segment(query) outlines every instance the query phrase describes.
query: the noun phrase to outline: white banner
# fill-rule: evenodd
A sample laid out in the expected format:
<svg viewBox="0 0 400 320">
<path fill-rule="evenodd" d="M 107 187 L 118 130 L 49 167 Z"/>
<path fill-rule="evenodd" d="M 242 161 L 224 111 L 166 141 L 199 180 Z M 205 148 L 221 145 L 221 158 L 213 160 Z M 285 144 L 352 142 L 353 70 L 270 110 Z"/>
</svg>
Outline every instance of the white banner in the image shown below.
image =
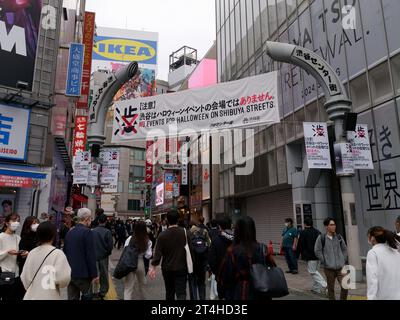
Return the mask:
<svg viewBox="0 0 400 320">
<path fill-rule="evenodd" d="M 102 151 L 101 149 L 99 156 L 99 160 L 101 164 L 106 166 L 113 165 L 119 165 L 119 159 L 120 155 L 118 150 L 107 149 L 103 149 Z"/>
<path fill-rule="evenodd" d="M 114 196 L 113 195 L 103 194 L 101 196 L 101 208 L 106 212 L 114 212 L 115 210 L 115 202 L 113 199 Z"/>
<path fill-rule="evenodd" d="M 100 165 L 96 163 L 91 163 L 89 167 L 89 172 L 87 184 L 89 186 L 97 186 L 99 183 L 99 177 Z"/>
<path fill-rule="evenodd" d="M 118 184 L 119 168 L 116 166 L 103 166 L 102 169 L 100 176 L 100 181 L 101 185 L 106 185 L 110 184 L 112 185 L 116 185 Z"/>
<path fill-rule="evenodd" d="M 352 146 L 353 160 L 354 169 L 374 169 L 372 158 L 371 146 L 370 144 L 368 130 L 368 126 L 363 124 L 357 124 L 356 131 L 352 132 L 351 131 L 347 132 L 349 144 L 350 142 Z"/>
<path fill-rule="evenodd" d="M 350 143 L 335 143 L 334 148 L 335 159 L 336 169 L 336 174 L 337 176 L 344 175 L 350 175 L 354 174 L 353 156 L 352 151 L 352 147 Z"/>
<path fill-rule="evenodd" d="M 26 160 L 27 152 L 27 142 L 29 134 L 29 128 L 30 110 L 16 107 L 7 106 L 0 104 L 0 158 L 14 160 Z"/>
<path fill-rule="evenodd" d="M 89 166 L 91 160 L 91 156 L 89 151 L 79 151 L 74 158 L 74 166 Z"/>
<path fill-rule="evenodd" d="M 102 189 L 102 192 L 105 193 L 117 193 L 118 191 L 118 185 L 116 184 L 111 184 L 109 185 L 104 185 Z"/>
<path fill-rule="evenodd" d="M 76 166 L 74 167 L 73 180 L 73 184 L 86 184 L 88 183 L 89 169 L 89 165 L 85 166 Z"/>
<path fill-rule="evenodd" d="M 215 129 L 221 129 L 277 123 L 280 121 L 278 105 L 277 72 L 269 73 L 203 88 L 187 90 L 180 92 L 116 102 L 115 107 L 112 142 L 117 143 L 139 139 L 145 139 L 153 134 L 160 136 L 167 136 L 177 130 L 178 136 L 182 130 L 189 129 L 197 131 Z"/>
<path fill-rule="evenodd" d="M 330 169 L 332 168 L 330 155 L 329 142 L 327 127 L 327 123 L 307 123 L 303 123 L 304 131 L 304 135 L 308 165 L 309 169 Z"/>
</svg>

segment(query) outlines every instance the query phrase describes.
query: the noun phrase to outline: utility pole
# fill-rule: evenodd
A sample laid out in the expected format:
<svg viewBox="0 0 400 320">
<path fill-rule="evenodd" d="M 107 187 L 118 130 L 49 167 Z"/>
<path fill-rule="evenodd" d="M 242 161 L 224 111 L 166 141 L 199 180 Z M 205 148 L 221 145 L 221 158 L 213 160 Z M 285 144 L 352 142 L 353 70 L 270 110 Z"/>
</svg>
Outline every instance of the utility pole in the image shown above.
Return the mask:
<svg viewBox="0 0 400 320">
<path fill-rule="evenodd" d="M 326 61 L 313 52 L 303 47 L 297 46 L 291 44 L 275 42 L 267 42 L 267 54 L 273 59 L 277 61 L 289 63 L 296 65 L 310 73 L 314 76 L 323 89 L 326 99 L 325 108 L 330 120 L 334 122 L 334 127 L 336 143 L 348 143 L 346 130 L 344 128 L 344 122 L 346 114 L 350 112 L 352 103 L 349 99 L 342 83 L 334 71 Z M 360 255 L 359 233 L 355 213 L 355 196 L 353 188 L 352 179 L 353 174 L 344 174 L 340 176 L 341 193 L 348 249 L 349 260 L 349 264 L 355 268 L 356 272 L 356 282 L 362 281 L 362 267 Z"/>
</svg>

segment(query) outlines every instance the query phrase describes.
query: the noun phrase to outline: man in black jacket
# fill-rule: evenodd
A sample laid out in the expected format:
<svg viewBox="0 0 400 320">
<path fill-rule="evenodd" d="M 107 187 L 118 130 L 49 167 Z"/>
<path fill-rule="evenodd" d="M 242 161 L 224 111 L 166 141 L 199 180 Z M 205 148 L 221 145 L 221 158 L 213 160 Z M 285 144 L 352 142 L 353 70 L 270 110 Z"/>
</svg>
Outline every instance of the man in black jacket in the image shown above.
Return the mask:
<svg viewBox="0 0 400 320">
<path fill-rule="evenodd" d="M 109 256 L 111 255 L 113 247 L 113 243 L 112 234 L 110 230 L 106 228 L 107 219 L 106 215 L 103 214 L 98 217 L 98 226 L 92 230 L 94 238 L 94 244 L 96 255 L 96 262 L 97 268 L 99 275 L 100 285 L 98 297 L 103 300 L 109 289 L 109 276 L 108 272 L 109 260 Z"/>
<path fill-rule="evenodd" d="M 218 221 L 218 224 L 220 229 L 220 233 L 214 239 L 211 244 L 209 252 L 209 265 L 212 272 L 214 276 L 211 280 L 219 282 L 217 276 L 218 276 L 221 264 L 227 252 L 228 247 L 231 245 L 234 239 L 234 234 L 232 230 L 231 231 L 232 222 L 229 217 L 225 217 Z M 219 294 L 220 299 L 224 298 Z"/>
<path fill-rule="evenodd" d="M 316 240 L 321 233 L 313 227 L 313 221 L 309 218 L 305 218 L 304 225 L 305 223 L 305 228 L 300 234 L 297 250 L 301 255 L 303 260 L 307 261 L 307 267 L 308 271 L 312 277 L 314 282 L 311 291 L 316 294 L 325 294 L 326 292 L 327 284 L 325 280 L 322 276 L 318 271 L 320 263 L 319 259 L 316 257 L 314 249 Z"/>
<path fill-rule="evenodd" d="M 92 282 L 96 284 L 99 280 L 96 265 L 96 258 L 94 244 L 93 233 L 91 229 L 89 228 L 91 224 L 91 211 L 85 207 L 78 210 L 78 224 L 71 230 L 67 234 L 65 239 L 64 250 L 71 269 L 71 281 L 68 287 L 68 300 L 79 300 L 82 292 L 82 299 L 91 299 L 90 291 Z"/>
</svg>

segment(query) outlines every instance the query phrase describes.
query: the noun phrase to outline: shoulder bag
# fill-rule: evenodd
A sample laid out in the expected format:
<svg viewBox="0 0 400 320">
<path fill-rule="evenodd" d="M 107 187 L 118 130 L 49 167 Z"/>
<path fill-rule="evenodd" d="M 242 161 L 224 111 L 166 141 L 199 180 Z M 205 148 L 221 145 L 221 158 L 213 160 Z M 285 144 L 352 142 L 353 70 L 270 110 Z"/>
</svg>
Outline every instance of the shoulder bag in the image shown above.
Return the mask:
<svg viewBox="0 0 400 320">
<path fill-rule="evenodd" d="M 1 268 L 0 269 L 0 286 L 3 286 L 14 285 L 16 277 L 16 273 L 14 272 L 3 272 Z M 18 252 L 18 241 L 16 236 L 16 249 Z"/>
<path fill-rule="evenodd" d="M 193 262 L 190 250 L 188 243 L 188 238 L 187 233 L 185 228 L 184 227 L 185 237 L 185 248 L 184 246 L 186 253 L 186 260 L 188 272 L 190 274 L 194 273 L 193 272 Z"/>
<path fill-rule="evenodd" d="M 116 267 L 114 271 L 113 277 L 117 279 L 121 279 L 128 275 L 129 273 L 134 272 L 137 270 L 138 264 L 138 253 L 135 245 L 134 244 L 134 240 L 133 236 L 132 236 L 128 246 L 124 247 L 123 251 Z"/>
<path fill-rule="evenodd" d="M 279 267 L 275 266 L 267 266 L 265 260 L 265 246 L 262 244 L 260 244 L 261 255 L 264 263 L 251 264 L 250 271 L 251 279 L 254 289 L 261 297 L 265 297 L 266 299 L 273 298 L 278 298 L 283 297 L 289 294 L 287 283 L 283 271 Z"/>
</svg>

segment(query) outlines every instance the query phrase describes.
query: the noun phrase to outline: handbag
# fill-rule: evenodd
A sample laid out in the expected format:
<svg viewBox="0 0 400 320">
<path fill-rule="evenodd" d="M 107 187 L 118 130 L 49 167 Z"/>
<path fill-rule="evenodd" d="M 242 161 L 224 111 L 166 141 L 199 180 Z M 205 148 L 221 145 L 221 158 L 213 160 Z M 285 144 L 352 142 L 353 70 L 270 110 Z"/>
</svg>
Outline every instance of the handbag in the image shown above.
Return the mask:
<svg viewBox="0 0 400 320">
<path fill-rule="evenodd" d="M 287 283 L 283 271 L 278 267 L 271 266 L 267 266 L 265 262 L 265 246 L 262 244 L 260 244 L 263 259 L 263 263 L 252 264 L 250 268 L 251 279 L 254 289 L 261 297 L 270 298 L 280 298 L 288 295 L 289 293 Z"/>
<path fill-rule="evenodd" d="M 116 267 L 113 274 L 113 277 L 117 279 L 121 279 L 129 274 L 129 273 L 134 272 L 137 270 L 138 262 L 138 253 L 136 248 L 134 244 L 134 239 L 132 236 L 131 239 L 129 243 L 129 245 L 124 248 L 120 258 Z"/>
<path fill-rule="evenodd" d="M 16 277 L 16 273 L 14 272 L 3 272 L 1 268 L 0 269 L 0 286 L 9 285 L 14 285 L 15 283 Z M 16 237 L 16 250 L 18 250 L 18 241 Z"/>
<path fill-rule="evenodd" d="M 186 253 L 186 260 L 188 272 L 190 274 L 194 273 L 193 272 L 193 262 L 190 250 L 188 243 L 188 241 L 186 229 L 184 229 L 185 235 L 185 248 L 184 246 Z"/>
</svg>

